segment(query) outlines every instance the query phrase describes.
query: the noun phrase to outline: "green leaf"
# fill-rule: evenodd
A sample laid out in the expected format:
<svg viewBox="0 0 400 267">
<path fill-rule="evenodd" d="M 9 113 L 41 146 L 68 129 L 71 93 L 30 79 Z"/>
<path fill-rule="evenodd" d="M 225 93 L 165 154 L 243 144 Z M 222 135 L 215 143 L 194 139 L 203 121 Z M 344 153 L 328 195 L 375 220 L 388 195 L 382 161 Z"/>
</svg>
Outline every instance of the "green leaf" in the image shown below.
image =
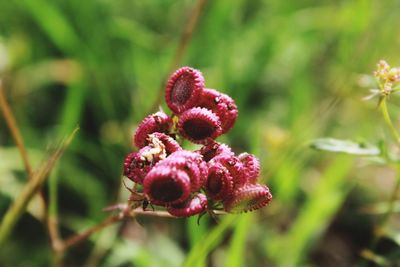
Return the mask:
<svg viewBox="0 0 400 267">
<path fill-rule="evenodd" d="M 241 214 L 241 215 L 238 219 L 234 229 L 233 236 L 231 240 L 229 249 L 227 255 L 227 262 L 226 266 L 235 267 L 240 267 L 248 265 L 245 260 L 246 252 L 246 243 L 254 218 L 254 214 L 252 213 Z"/>
<path fill-rule="evenodd" d="M 400 234 L 396 229 L 392 229 L 388 228 L 389 229 L 385 229 L 384 232 L 385 236 L 393 241 L 399 246 L 400 246 Z"/>
<path fill-rule="evenodd" d="M 200 262 L 204 261 L 211 252 L 223 239 L 226 233 L 232 226 L 237 220 L 239 216 L 232 215 L 228 215 L 223 218 L 219 224 L 215 227 L 194 246 L 190 251 L 182 266 L 183 267 L 190 267 L 195 266 L 200 260 Z"/>
<path fill-rule="evenodd" d="M 335 158 L 330 165 L 324 172 L 314 190 L 309 193 L 305 202 L 287 234 L 268 246 L 268 253 L 271 255 L 276 255 L 279 260 L 277 266 L 298 266 L 307 256 L 309 252 L 327 228 L 335 215 L 345 200 L 347 195 L 351 188 L 346 179 L 353 162 L 352 158 L 346 155 L 340 155 Z"/>
<path fill-rule="evenodd" d="M 347 140 L 342 140 L 331 138 L 321 138 L 313 141 L 309 146 L 314 149 L 319 150 L 334 152 L 338 152 L 350 154 L 354 155 L 358 155 L 375 156 L 380 154 L 380 150 L 377 146 L 372 146 L 368 144 L 360 142 L 355 142 Z"/>
</svg>

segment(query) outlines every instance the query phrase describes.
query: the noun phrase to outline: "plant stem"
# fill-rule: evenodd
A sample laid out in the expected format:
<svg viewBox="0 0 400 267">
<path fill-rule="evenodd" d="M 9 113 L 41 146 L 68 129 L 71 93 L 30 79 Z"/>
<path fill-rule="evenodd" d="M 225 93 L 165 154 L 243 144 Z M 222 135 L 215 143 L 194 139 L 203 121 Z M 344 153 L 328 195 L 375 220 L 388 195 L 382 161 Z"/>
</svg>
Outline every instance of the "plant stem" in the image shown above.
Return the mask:
<svg viewBox="0 0 400 267">
<path fill-rule="evenodd" d="M 51 246 L 54 252 L 57 252 L 62 244 L 62 242 L 60 236 L 58 225 L 58 208 L 57 204 L 58 198 L 58 190 L 57 186 L 58 178 L 54 173 L 50 176 L 48 186 L 49 184 L 49 198 L 48 202 L 49 202 L 47 217 L 47 223 L 48 231 L 51 243 Z"/>
<path fill-rule="evenodd" d="M 22 215 L 33 196 L 38 192 L 48 176 L 49 173 L 52 169 L 67 147 L 71 142 L 77 130 L 76 128 L 73 132 L 58 148 L 50 157 L 39 169 L 37 172 L 35 172 L 32 178 L 25 186 L 22 191 L 8 210 L 4 216 L 2 221 L 0 225 L 0 248 L 11 233 L 15 225 L 19 219 Z"/>
<path fill-rule="evenodd" d="M 71 247 L 85 240 L 94 233 L 99 231 L 106 227 L 123 219 L 124 218 L 119 215 L 114 215 L 106 218 L 105 220 L 91 228 L 88 229 L 83 232 L 73 236 L 64 241 L 62 247 L 61 245 L 61 250 L 65 251 L 66 250 Z"/>
<path fill-rule="evenodd" d="M 168 75 L 174 70 L 178 67 L 188 46 L 192 36 L 195 28 L 202 13 L 206 4 L 207 0 L 198 0 L 195 6 L 192 11 L 189 15 L 188 20 L 180 38 L 178 46 L 173 59 L 170 64 L 168 68 Z M 163 79 L 161 87 L 153 104 L 151 108 L 149 113 L 155 112 L 160 104 L 164 92 L 165 80 L 167 79 Z"/>
<path fill-rule="evenodd" d="M 368 257 L 374 256 L 373 252 L 376 248 L 380 240 L 384 233 L 386 227 L 394 211 L 396 198 L 400 190 L 400 167 L 398 164 L 396 167 L 396 179 L 394 187 L 389 200 L 389 204 L 388 208 L 386 212 L 383 216 L 379 224 L 376 228 L 374 236 L 368 249 L 363 250 L 361 253 L 365 259 L 369 259 L 369 262 L 365 262 L 360 266 L 370 266 L 371 261 Z M 386 101 L 386 97 L 383 97 L 379 105 L 381 111 L 385 122 L 392 134 L 395 139 L 398 146 L 400 146 L 400 136 L 398 132 L 394 126 L 389 114 Z"/>
<path fill-rule="evenodd" d="M 108 217 L 103 221 L 96 225 L 86 230 L 71 237 L 64 241 L 61 247 L 64 251 L 73 246 L 85 240 L 93 234 L 101 230 L 110 225 L 123 220 L 127 218 L 134 218 L 139 215 L 144 216 L 164 217 L 171 218 L 176 218 L 165 211 L 146 211 L 141 208 L 136 209 L 127 211 L 117 215 L 113 215 Z"/>
<path fill-rule="evenodd" d="M 24 166 L 29 178 L 32 178 L 33 175 L 32 168 L 28 159 L 28 155 L 24 144 L 23 139 L 16 122 L 15 118 L 11 109 L 4 95 L 2 82 L 0 79 L 0 108 L 2 112 L 8 127 L 21 156 Z"/>
<path fill-rule="evenodd" d="M 190 15 L 185 28 L 181 36 L 179 44 L 174 58 L 170 65 L 169 70 L 172 71 L 176 68 L 177 68 L 181 61 L 190 41 L 201 14 L 204 8 L 207 1 L 208 0 L 198 0 L 195 7 L 194 8 Z"/>
<path fill-rule="evenodd" d="M 400 145 L 400 136 L 395 127 L 394 126 L 389 114 L 386 101 L 386 97 L 384 97 L 381 102 L 379 106 L 383 116 L 384 120 L 386 124 L 390 130 L 398 145 Z"/>
<path fill-rule="evenodd" d="M 93 234 L 103 229 L 108 226 L 128 218 L 134 218 L 138 216 L 149 216 L 156 217 L 173 218 L 177 218 L 166 211 L 148 211 L 141 208 L 136 208 L 136 209 L 124 211 L 117 215 L 113 215 L 108 217 L 104 220 L 98 224 L 82 232 L 72 236 L 62 242 L 61 246 L 58 247 L 59 250 L 64 251 L 87 239 Z M 214 211 L 215 214 L 223 215 L 227 214 L 226 212 Z"/>
</svg>

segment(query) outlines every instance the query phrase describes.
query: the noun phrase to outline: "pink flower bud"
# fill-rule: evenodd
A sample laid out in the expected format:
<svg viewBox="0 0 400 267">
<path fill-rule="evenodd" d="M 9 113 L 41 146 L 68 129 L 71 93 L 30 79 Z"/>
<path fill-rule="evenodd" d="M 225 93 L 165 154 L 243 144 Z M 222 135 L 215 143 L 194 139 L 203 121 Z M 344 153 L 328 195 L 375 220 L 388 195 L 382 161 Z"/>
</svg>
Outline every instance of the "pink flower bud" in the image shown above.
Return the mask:
<svg viewBox="0 0 400 267">
<path fill-rule="evenodd" d="M 200 172 L 200 187 L 204 185 L 206 178 L 208 174 L 208 168 L 207 164 L 202 158 L 202 156 L 197 153 L 185 150 L 175 152 L 173 155 L 170 156 L 177 157 L 182 157 L 186 159 L 188 161 L 194 162 L 198 167 Z"/>
<path fill-rule="evenodd" d="M 124 162 L 124 175 L 136 183 L 142 184 L 144 178 L 150 170 L 153 165 L 164 158 L 161 150 L 160 153 L 154 153 L 154 148 L 150 146 L 145 146 L 137 152 L 130 153 L 126 158 Z"/>
<path fill-rule="evenodd" d="M 222 154 L 226 154 L 232 156 L 234 156 L 234 153 L 232 152 L 230 147 L 224 144 L 223 144 L 216 142 L 210 142 L 210 143 L 202 147 L 200 150 L 196 151 L 198 153 L 202 155 L 204 161 L 208 162 L 213 159 L 213 158 Z"/>
<path fill-rule="evenodd" d="M 200 193 L 185 201 L 184 203 L 171 206 L 167 209 L 170 214 L 174 216 L 181 217 L 189 217 L 204 212 L 207 208 L 207 199 L 205 195 Z"/>
<path fill-rule="evenodd" d="M 139 152 L 134 152 L 130 154 L 129 153 L 124 162 L 124 176 L 125 176 L 136 183 L 142 183 L 144 177 L 148 172 L 150 170 L 150 166 L 144 161 L 141 159 L 140 154 Z"/>
<path fill-rule="evenodd" d="M 258 159 L 253 155 L 248 153 L 243 153 L 238 156 L 238 157 L 241 162 L 242 162 L 244 169 L 244 174 L 247 178 L 247 181 L 250 183 L 255 184 L 260 174 L 260 163 Z"/>
<path fill-rule="evenodd" d="M 221 132 L 221 128 L 219 119 L 214 113 L 209 110 L 204 108 L 200 108 L 196 107 L 188 110 L 181 114 L 178 123 L 178 129 L 181 135 L 186 138 L 195 143 L 204 144 L 209 142 L 219 136 Z"/>
<path fill-rule="evenodd" d="M 203 92 L 198 106 L 203 107 L 209 109 L 213 112 L 220 118 L 221 124 L 221 134 L 228 132 L 233 126 L 237 118 L 238 114 L 238 109 L 234 101 L 231 97 L 216 90 L 212 89 L 204 88 Z"/>
<path fill-rule="evenodd" d="M 195 162 L 183 157 L 176 156 L 173 154 L 164 160 L 159 162 L 155 167 L 164 166 L 162 167 L 173 168 L 180 170 L 185 171 L 189 178 L 190 178 L 191 188 L 191 192 L 195 192 L 199 190 L 202 184 L 201 173 L 199 167 L 199 165 Z"/>
<path fill-rule="evenodd" d="M 181 203 L 188 199 L 191 191 L 190 179 L 185 171 L 179 170 L 175 168 L 171 168 L 166 166 L 159 166 L 157 167 L 153 167 L 151 171 L 145 176 L 143 183 L 144 192 L 147 197 L 151 203 L 156 205 L 165 206 Z"/>
<path fill-rule="evenodd" d="M 258 184 L 248 184 L 237 189 L 236 189 L 232 196 L 228 199 L 224 201 L 224 209 L 228 212 L 238 213 L 243 212 L 252 211 L 263 207 L 267 205 L 272 199 L 272 195 L 269 190 L 267 186 Z"/>
<path fill-rule="evenodd" d="M 171 118 L 167 116 L 164 112 L 160 111 L 158 112 L 153 114 L 146 117 L 139 125 L 135 132 L 133 140 L 135 145 L 139 148 L 145 147 L 146 143 L 146 139 L 147 139 L 149 134 L 151 134 L 155 132 L 159 132 L 164 133 L 168 132 L 172 124 L 172 122 Z"/>
<path fill-rule="evenodd" d="M 218 163 L 222 164 L 225 168 L 227 168 L 230 174 L 233 178 L 233 182 L 234 188 L 238 188 L 247 183 L 247 178 L 244 172 L 244 168 L 243 165 L 237 157 L 227 154 L 221 154 L 221 155 L 214 157 L 214 159 L 209 162 L 209 167 L 211 163 L 212 164 Z"/>
<path fill-rule="evenodd" d="M 227 169 L 223 165 L 219 163 L 215 163 L 210 166 L 208 172 L 208 176 L 205 185 L 205 189 L 209 197 L 214 200 L 220 200 L 227 199 L 233 192 L 233 178 Z"/>
<path fill-rule="evenodd" d="M 165 96 L 167 105 L 174 113 L 179 114 L 196 105 L 198 101 L 202 91 L 204 87 L 204 79 L 200 71 L 189 67 L 182 67 L 172 74 L 167 83 Z"/>
</svg>

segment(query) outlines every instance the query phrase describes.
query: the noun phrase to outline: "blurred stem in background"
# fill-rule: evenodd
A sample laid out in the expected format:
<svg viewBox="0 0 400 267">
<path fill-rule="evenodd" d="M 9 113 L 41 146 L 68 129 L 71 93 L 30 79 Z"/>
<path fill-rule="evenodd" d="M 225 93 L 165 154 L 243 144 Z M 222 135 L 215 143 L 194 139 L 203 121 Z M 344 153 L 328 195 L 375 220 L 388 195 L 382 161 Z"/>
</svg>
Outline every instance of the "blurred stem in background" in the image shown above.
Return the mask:
<svg viewBox="0 0 400 267">
<path fill-rule="evenodd" d="M 32 168 L 29 161 L 27 152 L 24 144 L 23 139 L 18 127 L 14 116 L 8 103 L 4 94 L 3 83 L 1 79 L 0 80 L 0 108 L 6 121 L 9 130 L 14 141 L 17 146 L 24 165 L 29 178 L 32 179 L 33 174 L 32 169 Z"/>
<path fill-rule="evenodd" d="M 197 0 L 197 1 L 191 13 L 189 14 L 188 19 L 186 26 L 183 30 L 174 56 L 167 70 L 167 73 L 162 81 L 161 87 L 159 90 L 156 98 L 148 113 L 150 114 L 156 111 L 160 105 L 163 97 L 164 96 L 166 79 L 173 71 L 179 68 L 191 39 L 196 26 L 199 20 L 206 5 L 207 0 Z"/>
</svg>

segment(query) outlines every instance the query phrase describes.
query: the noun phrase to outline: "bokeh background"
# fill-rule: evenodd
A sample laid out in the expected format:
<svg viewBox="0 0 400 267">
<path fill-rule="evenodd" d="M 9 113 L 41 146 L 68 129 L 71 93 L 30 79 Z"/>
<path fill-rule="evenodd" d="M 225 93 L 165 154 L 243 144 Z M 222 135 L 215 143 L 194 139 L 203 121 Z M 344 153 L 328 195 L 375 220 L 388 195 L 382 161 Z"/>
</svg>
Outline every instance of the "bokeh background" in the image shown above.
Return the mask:
<svg viewBox="0 0 400 267">
<path fill-rule="evenodd" d="M 393 65 L 400 65 L 399 51 L 400 43 L 400 2 L 396 0 L 322 0 L 281 1 L 277 0 L 230 0 L 206 1 L 185 48 L 178 45 L 199 1 L 151 0 L 147 1 L 125 0 L 25 0 L 21 1 L 0 1 L 0 78 L 24 139 L 32 165 L 36 167 L 48 157 L 54 147 L 78 125 L 80 130 L 52 172 L 43 190 L 45 196 L 57 196 L 57 206 L 62 238 L 95 225 L 108 215 L 102 208 L 115 203 L 127 201 L 128 193 L 121 185 L 122 163 L 126 154 L 133 150 L 131 136 L 138 123 L 160 105 L 165 107 L 160 96 L 166 78 L 176 66 L 192 66 L 202 71 L 208 87 L 217 89 L 232 96 L 239 107 L 239 116 L 234 128 L 218 141 L 229 143 L 238 154 L 245 151 L 258 155 L 262 164 L 262 180 L 271 188 L 274 198 L 269 206 L 256 212 L 234 216 L 220 216 L 218 222 L 205 215 L 198 226 L 197 218 L 179 219 L 143 217 L 111 226 L 67 252 L 64 262 L 65 266 L 220 266 L 400 266 L 398 202 L 386 225 L 392 234 L 386 234 L 368 255 L 360 253 L 370 247 L 375 230 L 387 208 L 396 178 L 396 169 L 378 160 L 312 150 L 308 144 L 318 137 L 331 137 L 392 146 L 390 136 L 376 107 L 376 99 L 369 101 L 362 100 L 376 84 L 369 77 L 378 61 L 383 58 Z M 38 201 L 33 201 L 0 251 L 0 266 L 50 266 L 53 261 L 49 238 Z M 28 179 L 22 163 L 5 121 L 0 119 L 0 217 L 4 214 Z M 399 109 L 394 95 L 390 111 L 397 124 Z"/>
</svg>

